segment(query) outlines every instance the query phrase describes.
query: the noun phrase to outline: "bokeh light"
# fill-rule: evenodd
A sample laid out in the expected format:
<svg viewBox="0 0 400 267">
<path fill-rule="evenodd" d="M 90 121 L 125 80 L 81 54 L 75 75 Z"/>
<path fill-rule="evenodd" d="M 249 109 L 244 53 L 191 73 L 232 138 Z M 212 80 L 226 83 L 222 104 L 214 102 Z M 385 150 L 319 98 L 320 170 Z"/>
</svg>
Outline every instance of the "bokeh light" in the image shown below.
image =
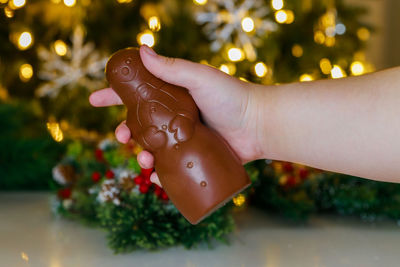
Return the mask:
<svg viewBox="0 0 400 267">
<path fill-rule="evenodd" d="M 229 60 L 233 61 L 234 62 L 240 61 L 244 59 L 244 55 L 243 51 L 239 48 L 230 48 L 228 51 L 228 56 Z"/>
<path fill-rule="evenodd" d="M 262 62 L 259 62 L 254 65 L 254 71 L 257 77 L 263 77 L 267 74 L 268 70 L 267 66 Z"/>
<path fill-rule="evenodd" d="M 63 0 L 64 4 L 68 7 L 72 7 L 76 4 L 76 0 Z"/>
<path fill-rule="evenodd" d="M 314 80 L 312 76 L 313 75 L 307 74 L 302 74 L 299 79 L 299 81 L 303 82 L 310 81 Z"/>
<path fill-rule="evenodd" d="M 246 32 L 250 32 L 254 30 L 254 28 L 255 28 L 253 19 L 249 17 L 246 17 L 242 19 L 241 23 L 242 29 Z"/>
<path fill-rule="evenodd" d="M 33 43 L 33 37 L 31 33 L 27 31 L 23 32 L 22 32 L 18 38 L 18 42 L 17 44 L 19 49 L 21 50 L 25 50 L 29 48 Z"/>
<path fill-rule="evenodd" d="M 358 61 L 354 61 L 351 65 L 350 67 L 352 75 L 356 75 L 355 76 L 361 75 L 365 73 L 365 68 L 362 62 Z"/>
<path fill-rule="evenodd" d="M 338 65 L 334 65 L 332 69 L 331 70 L 331 77 L 335 79 L 340 78 L 342 78 L 346 76 L 346 75 L 342 68 Z"/>
<path fill-rule="evenodd" d="M 153 31 L 157 32 L 158 31 L 161 29 L 161 24 L 159 18 L 157 16 L 153 16 L 149 18 L 148 21 L 149 28 Z"/>
<path fill-rule="evenodd" d="M 153 47 L 155 43 L 155 39 L 153 33 L 150 31 L 145 31 L 143 32 L 138 34 L 137 39 L 137 43 L 138 41 L 139 45 L 146 45 L 150 47 Z"/>
<path fill-rule="evenodd" d="M 26 63 L 26 64 L 21 65 L 19 71 L 19 76 L 22 82 L 27 82 L 32 78 L 33 74 L 33 69 L 31 65 Z"/>
<path fill-rule="evenodd" d="M 66 55 L 67 51 L 67 45 L 61 40 L 56 40 L 54 43 L 54 47 L 56 54 L 60 55 L 58 56 L 62 56 Z"/>
</svg>

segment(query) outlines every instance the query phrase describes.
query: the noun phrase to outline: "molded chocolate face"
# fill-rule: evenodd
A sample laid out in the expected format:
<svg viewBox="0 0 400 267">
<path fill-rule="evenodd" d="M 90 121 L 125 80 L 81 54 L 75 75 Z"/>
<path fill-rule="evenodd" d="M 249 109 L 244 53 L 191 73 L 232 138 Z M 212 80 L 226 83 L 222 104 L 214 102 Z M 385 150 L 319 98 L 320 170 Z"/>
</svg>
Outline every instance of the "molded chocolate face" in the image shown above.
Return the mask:
<svg viewBox="0 0 400 267">
<path fill-rule="evenodd" d="M 122 50 L 122 53 L 114 54 L 108 62 L 106 67 L 106 71 L 107 79 L 111 84 L 123 82 L 128 82 L 136 79 L 138 73 L 140 69 L 145 69 L 139 57 L 138 50 L 137 48 L 129 48 Z"/>
</svg>

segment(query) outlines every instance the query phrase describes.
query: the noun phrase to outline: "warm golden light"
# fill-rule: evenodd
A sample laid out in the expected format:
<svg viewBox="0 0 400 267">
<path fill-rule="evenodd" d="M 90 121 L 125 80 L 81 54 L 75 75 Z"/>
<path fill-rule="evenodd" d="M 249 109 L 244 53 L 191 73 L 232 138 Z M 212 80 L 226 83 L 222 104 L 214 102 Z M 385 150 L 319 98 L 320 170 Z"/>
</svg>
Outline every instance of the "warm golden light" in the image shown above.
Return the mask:
<svg viewBox="0 0 400 267">
<path fill-rule="evenodd" d="M 62 56 L 66 55 L 67 51 L 67 46 L 62 40 L 58 40 L 54 42 L 54 48 L 57 55 Z"/>
<path fill-rule="evenodd" d="M 205 5 L 207 2 L 207 0 L 193 0 L 194 3 L 198 5 Z"/>
<path fill-rule="evenodd" d="M 48 122 L 47 124 L 47 128 L 49 131 L 53 139 L 57 142 L 61 142 L 63 139 L 64 138 L 63 133 L 60 127 L 59 123 L 55 122 Z"/>
<path fill-rule="evenodd" d="M 9 3 L 9 7 L 13 9 L 17 9 L 22 7 L 26 4 L 26 0 L 11 0 Z"/>
<path fill-rule="evenodd" d="M 0 85 L 0 100 L 3 100 L 4 101 L 8 99 L 9 97 L 7 89 L 3 87 Z"/>
<path fill-rule="evenodd" d="M 292 23 L 294 20 L 294 15 L 293 11 L 289 10 L 279 10 L 275 12 L 275 20 L 279 23 L 284 24 L 282 23 L 288 24 Z"/>
<path fill-rule="evenodd" d="M 33 38 L 31 33 L 26 31 L 21 33 L 18 39 L 18 44 L 17 44 L 19 49 L 21 50 L 25 50 L 29 48 L 33 43 Z"/>
<path fill-rule="evenodd" d="M 220 70 L 228 74 L 229 74 L 229 67 L 225 64 L 221 64 L 221 66 L 219 68 Z"/>
<path fill-rule="evenodd" d="M 286 21 L 288 17 L 287 18 L 287 13 L 285 11 L 281 10 L 280 10 L 276 12 L 275 13 L 275 18 L 278 23 L 285 23 L 285 21 Z"/>
<path fill-rule="evenodd" d="M 364 27 L 362 27 L 357 30 L 357 35 L 359 39 L 363 41 L 367 41 L 370 37 L 370 33 L 368 29 Z"/>
<path fill-rule="evenodd" d="M 322 58 L 320 61 L 320 68 L 323 74 L 327 74 L 326 75 L 331 73 L 332 67 L 330 60 L 326 58 Z"/>
<path fill-rule="evenodd" d="M 63 0 L 64 4 L 68 7 L 72 7 L 76 4 L 76 0 Z"/>
<path fill-rule="evenodd" d="M 243 51 L 239 48 L 230 48 L 228 51 L 228 56 L 229 60 L 233 61 L 234 62 L 240 61 L 244 59 L 244 55 Z"/>
<path fill-rule="evenodd" d="M 153 16 L 149 18 L 148 23 L 149 27 L 152 31 L 156 31 L 155 32 L 160 30 L 161 28 L 161 24 L 159 18 L 157 16 Z"/>
<path fill-rule="evenodd" d="M 299 58 L 300 57 L 303 55 L 303 50 L 302 46 L 301 46 L 297 44 L 295 44 L 294 46 L 293 44 L 292 51 L 292 55 Z"/>
<path fill-rule="evenodd" d="M 231 63 L 226 63 L 228 64 L 221 64 L 219 68 L 222 71 L 230 75 L 234 75 L 236 71 L 236 67 L 235 65 Z"/>
<path fill-rule="evenodd" d="M 365 68 L 362 62 L 358 61 L 354 61 L 351 65 L 350 67 L 352 75 L 356 75 L 355 76 L 361 75 L 365 73 Z"/>
<path fill-rule="evenodd" d="M 33 69 L 31 65 L 29 64 L 24 64 L 20 66 L 19 72 L 19 76 L 22 81 L 25 82 L 29 81 L 32 78 L 33 74 Z"/>
<path fill-rule="evenodd" d="M 300 83 L 301 82 L 311 81 L 314 80 L 312 76 L 308 74 L 302 74 L 299 79 Z"/>
<path fill-rule="evenodd" d="M 278 10 L 282 9 L 284 5 L 283 0 L 272 0 L 271 3 L 271 4 L 273 8 L 273 9 Z"/>
<path fill-rule="evenodd" d="M 53 3 L 58 4 L 62 1 L 60 0 L 51 0 Z"/>
<path fill-rule="evenodd" d="M 323 32 L 321 31 L 316 31 L 314 34 L 314 41 L 318 44 L 323 44 L 325 41 L 325 36 Z"/>
<path fill-rule="evenodd" d="M 335 79 L 340 78 L 342 78 L 346 76 L 346 75 L 340 66 L 336 65 L 335 64 L 331 70 L 331 77 Z"/>
<path fill-rule="evenodd" d="M 138 34 L 137 38 L 137 42 L 141 45 L 145 45 L 144 44 L 150 47 L 153 47 L 155 43 L 155 39 L 153 33 L 150 31 L 145 31 L 143 32 Z"/>
<path fill-rule="evenodd" d="M 254 69 L 256 76 L 260 77 L 264 77 L 267 74 L 268 70 L 266 65 L 262 62 L 259 62 L 254 65 Z"/>
<path fill-rule="evenodd" d="M 255 28 L 253 19 L 249 17 L 246 17 L 242 19 L 241 23 L 242 29 L 246 32 L 250 32 L 254 30 L 254 28 Z"/>
<path fill-rule="evenodd" d="M 7 18 L 12 18 L 14 15 L 14 11 L 7 6 L 7 7 L 4 8 L 4 13 Z"/>
<path fill-rule="evenodd" d="M 326 37 L 325 41 L 325 45 L 328 47 L 332 47 L 334 46 L 336 42 L 335 37 L 328 37 L 330 36 Z"/>
<path fill-rule="evenodd" d="M 244 195 L 242 194 L 238 194 L 237 196 L 233 198 L 233 201 L 234 205 L 239 207 L 243 205 L 245 203 L 246 199 Z"/>
<path fill-rule="evenodd" d="M 29 257 L 28 256 L 25 252 L 21 252 L 21 257 L 24 261 L 28 262 L 29 261 Z"/>
</svg>

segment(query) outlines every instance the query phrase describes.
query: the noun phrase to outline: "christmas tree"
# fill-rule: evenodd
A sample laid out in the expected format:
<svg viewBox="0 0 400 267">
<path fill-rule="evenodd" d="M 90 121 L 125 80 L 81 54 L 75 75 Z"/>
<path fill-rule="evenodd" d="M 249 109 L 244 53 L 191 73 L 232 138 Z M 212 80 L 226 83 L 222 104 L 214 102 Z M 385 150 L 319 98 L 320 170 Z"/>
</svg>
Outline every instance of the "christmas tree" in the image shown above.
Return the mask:
<svg viewBox="0 0 400 267">
<path fill-rule="evenodd" d="M 87 103 L 90 92 L 105 86 L 104 69 L 108 56 L 118 49 L 145 44 L 166 56 L 183 58 L 218 68 L 222 71 L 246 81 L 265 84 L 274 84 L 361 75 L 374 70 L 373 65 L 365 59 L 365 50 L 372 28 L 359 20 L 366 13 L 365 9 L 349 6 L 341 0 L 192 0 L 162 0 L 156 1 L 108 0 L 102 1 L 80 0 L 0 0 L 0 101 L 2 106 L 25 107 L 26 112 L 16 112 L 13 117 L 7 109 L 0 113 L 1 120 L 6 127 L 27 118 L 33 123 L 20 124 L 8 138 L 26 142 L 1 142 L 2 149 L 13 145 L 14 151 L 39 151 L 35 157 L 20 160 L 43 163 L 30 165 L 32 177 L 49 173 L 52 162 L 44 162 L 45 154 L 56 160 L 61 154 L 63 145 L 68 145 L 66 155 L 53 171 L 57 184 L 51 185 L 58 189 L 58 211 L 66 216 L 77 217 L 109 229 L 110 244 L 117 252 L 137 248 L 154 248 L 178 244 L 183 244 L 189 247 L 200 241 L 209 241 L 212 237 L 220 239 L 233 229 L 229 209 L 222 210 L 196 229 L 188 226 L 173 209 L 162 189 L 149 184 L 148 178 L 137 166 L 134 156 L 140 149 L 134 145 L 127 154 L 117 146 L 96 149 L 95 143 L 109 135 L 118 123 L 125 118 L 125 110 L 121 107 L 94 109 Z M 234 199 L 234 206 L 243 206 L 249 193 L 254 204 L 266 210 L 279 210 L 292 219 L 305 218 L 310 212 L 331 210 L 344 214 L 356 214 L 366 218 L 374 218 L 382 215 L 397 219 L 400 215 L 397 203 L 399 188 L 389 184 L 365 181 L 358 178 L 337 175 L 290 163 L 258 161 L 247 167 L 254 180 L 258 177 L 254 188 Z M 26 176 L 23 172 L 14 171 L 13 175 L 4 176 L 0 184 L 4 188 L 11 188 L 32 186 L 32 178 L 24 184 L 24 180 L 11 178 Z M 164 215 L 177 224 L 155 229 L 158 236 L 147 235 L 155 224 L 165 223 Z M 2 154 L 8 169 L 20 170 L 21 162 Z M 48 144 L 35 148 L 31 132 L 39 133 Z M 149 208 L 145 215 L 138 214 L 135 206 Z M 1 173 L 11 173 L 2 166 Z M 46 129 L 50 135 L 43 137 Z"/>
</svg>

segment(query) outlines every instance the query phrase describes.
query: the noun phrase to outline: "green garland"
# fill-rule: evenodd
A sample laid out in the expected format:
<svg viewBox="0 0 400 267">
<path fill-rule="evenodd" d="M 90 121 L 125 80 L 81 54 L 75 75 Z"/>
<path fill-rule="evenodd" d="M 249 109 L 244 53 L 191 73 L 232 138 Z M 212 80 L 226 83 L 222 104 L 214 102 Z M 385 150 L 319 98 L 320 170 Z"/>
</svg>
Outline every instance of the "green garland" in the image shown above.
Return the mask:
<svg viewBox="0 0 400 267">
<path fill-rule="evenodd" d="M 312 213 L 322 213 L 331 212 L 343 215 L 357 216 L 363 220 L 371 221 L 386 218 L 392 219 L 397 221 L 400 220 L 400 184 L 373 181 L 355 177 L 334 173 L 324 172 L 299 165 L 285 162 L 276 162 L 266 165 L 262 162 L 258 162 L 259 168 L 263 168 L 263 175 L 255 184 L 251 200 L 254 205 L 266 211 L 277 211 L 292 220 L 306 220 Z M 300 173 L 299 170 L 306 170 L 306 174 L 302 179 L 298 177 Z"/>
<path fill-rule="evenodd" d="M 213 239 L 226 243 L 228 234 L 234 230 L 234 221 L 232 217 L 232 204 L 226 205 L 197 225 L 192 225 L 184 218 L 170 201 L 162 189 L 155 185 L 148 185 L 150 171 L 141 169 L 136 162 L 134 151 L 138 148 L 130 144 L 121 146 L 113 142 L 106 141 L 101 145 L 103 149 L 95 149 L 93 145 L 74 142 L 69 145 L 67 154 L 60 164 L 55 167 L 55 179 L 58 183 L 58 195 L 55 205 L 56 212 L 67 218 L 78 219 L 91 226 L 100 227 L 106 230 L 109 247 L 117 253 L 127 252 L 137 249 L 153 250 L 173 246 L 182 245 L 186 248 L 191 248 L 200 244 L 207 244 L 211 246 Z"/>
</svg>

